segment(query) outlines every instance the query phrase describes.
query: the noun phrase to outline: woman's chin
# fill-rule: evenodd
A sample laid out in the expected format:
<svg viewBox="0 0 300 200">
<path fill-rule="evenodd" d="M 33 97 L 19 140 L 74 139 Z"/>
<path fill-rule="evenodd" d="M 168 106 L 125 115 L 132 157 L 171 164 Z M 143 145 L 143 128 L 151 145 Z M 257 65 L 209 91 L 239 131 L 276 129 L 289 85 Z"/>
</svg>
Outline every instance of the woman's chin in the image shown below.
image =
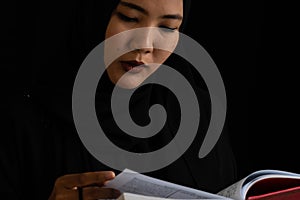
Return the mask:
<svg viewBox="0 0 300 200">
<path fill-rule="evenodd" d="M 143 77 L 139 76 L 138 77 L 134 77 L 132 76 L 134 75 L 130 74 L 127 73 L 123 75 L 115 84 L 119 87 L 125 89 L 134 89 L 138 87 L 144 82 L 147 77 Z"/>
<path fill-rule="evenodd" d="M 118 71 L 108 70 L 108 74 L 110 78 L 114 84 L 121 88 L 128 89 L 134 89 L 138 87 L 153 73 L 158 69 L 160 65 L 158 64 L 152 64 L 148 66 L 141 66 L 135 67 L 129 70 L 119 70 Z"/>
</svg>

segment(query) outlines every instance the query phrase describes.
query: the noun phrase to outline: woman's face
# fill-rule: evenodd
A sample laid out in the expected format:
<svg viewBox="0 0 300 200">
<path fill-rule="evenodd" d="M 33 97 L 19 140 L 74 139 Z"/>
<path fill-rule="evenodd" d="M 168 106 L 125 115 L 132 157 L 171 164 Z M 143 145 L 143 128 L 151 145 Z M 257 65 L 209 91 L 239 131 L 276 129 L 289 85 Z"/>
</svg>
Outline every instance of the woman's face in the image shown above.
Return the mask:
<svg viewBox="0 0 300 200">
<path fill-rule="evenodd" d="M 132 50 L 122 55 L 113 61 L 107 68 L 108 75 L 112 82 L 124 88 L 134 88 L 138 86 L 164 62 L 165 62 L 177 45 L 179 33 L 178 31 L 182 22 L 183 12 L 183 0 L 120 0 L 120 2 L 112 15 L 107 28 L 105 36 L 106 39 L 112 36 L 122 32 L 139 28 L 143 28 L 142 31 L 126 36 L 121 42 L 117 42 L 118 48 L 124 48 L 120 46 L 128 46 Z M 124 76 L 120 82 L 117 81 L 124 75 Z M 167 48 L 163 48 L 165 44 Z"/>
</svg>

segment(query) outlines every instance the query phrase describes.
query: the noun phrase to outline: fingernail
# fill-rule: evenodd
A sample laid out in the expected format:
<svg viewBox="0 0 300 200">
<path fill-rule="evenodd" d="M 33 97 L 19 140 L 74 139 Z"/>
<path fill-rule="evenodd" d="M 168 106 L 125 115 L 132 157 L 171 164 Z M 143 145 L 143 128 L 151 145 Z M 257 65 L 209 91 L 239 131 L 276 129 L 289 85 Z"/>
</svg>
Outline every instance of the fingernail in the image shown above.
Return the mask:
<svg viewBox="0 0 300 200">
<path fill-rule="evenodd" d="M 114 178 L 115 177 L 115 173 L 114 172 L 110 172 L 105 174 L 105 178 L 110 179 Z"/>
</svg>

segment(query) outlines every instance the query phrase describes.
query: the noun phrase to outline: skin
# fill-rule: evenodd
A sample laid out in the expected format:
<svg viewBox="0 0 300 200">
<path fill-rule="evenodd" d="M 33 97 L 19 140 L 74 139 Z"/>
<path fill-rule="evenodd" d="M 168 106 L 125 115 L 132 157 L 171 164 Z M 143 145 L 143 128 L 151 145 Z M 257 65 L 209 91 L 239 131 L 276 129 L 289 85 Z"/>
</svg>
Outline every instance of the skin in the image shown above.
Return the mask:
<svg viewBox="0 0 300 200">
<path fill-rule="evenodd" d="M 129 34 L 116 41 L 115 48 L 128 49 L 134 49 L 133 50 L 121 56 L 112 62 L 107 69 L 109 77 L 113 83 L 124 88 L 134 88 L 138 86 L 163 63 L 172 53 L 177 44 L 179 35 L 178 30 L 182 22 L 183 10 L 183 0 L 122 0 L 112 15 L 106 31 L 106 39 L 124 31 L 133 30 L 140 28 L 156 27 L 158 30 L 147 29 Z M 141 70 L 135 70 L 127 71 L 122 64 L 123 61 L 133 61 L 144 64 Z M 115 52 L 110 52 L 110 55 L 115 55 Z M 108 49 L 114 49 L 111 45 Z M 122 77 L 121 81 L 117 84 L 121 77 Z"/>
<path fill-rule="evenodd" d="M 108 198 L 117 198 L 120 194 L 120 192 L 114 189 L 110 188 L 103 188 L 103 187 L 107 181 L 112 180 L 115 176 L 114 172 L 110 171 L 102 171 L 98 172 L 90 172 L 78 174 L 72 174 L 59 177 L 56 181 L 52 192 L 48 200 L 78 200 L 78 188 L 81 187 L 83 192 L 82 193 L 85 200 L 103 199 Z"/>
<path fill-rule="evenodd" d="M 178 30 L 182 22 L 183 10 L 183 0 L 122 0 L 113 13 L 109 22 L 106 33 L 106 39 L 121 32 L 138 28 L 151 27 L 161 28 L 160 35 L 152 35 L 152 31 L 145 31 L 140 35 L 128 36 L 122 45 L 128 45 L 135 49 L 121 56 L 112 62 L 107 68 L 108 74 L 112 82 L 116 84 L 123 75 L 122 81 L 118 85 L 125 88 L 132 88 L 136 87 L 142 82 L 162 64 L 171 54 L 177 43 Z M 56 180 L 53 190 L 48 200 L 78 200 L 78 187 L 83 188 L 83 200 L 89 200 L 111 198 L 116 198 L 121 194 L 117 190 L 109 188 L 104 188 L 106 182 L 114 179 L 115 175 L 113 171 L 101 171 L 97 172 L 90 172 L 78 174 L 71 174 L 60 177 Z M 122 61 L 134 61 L 143 63 L 147 66 L 139 70 L 132 72 L 125 70 Z M 172 50 L 167 51 L 155 48 L 155 44 L 162 44 L 161 40 L 168 44 L 172 44 L 170 48 L 165 47 Z M 148 48 L 136 48 L 141 43 Z M 160 40 L 155 41 L 159 36 Z M 153 65 L 149 63 L 158 63 Z"/>
</svg>

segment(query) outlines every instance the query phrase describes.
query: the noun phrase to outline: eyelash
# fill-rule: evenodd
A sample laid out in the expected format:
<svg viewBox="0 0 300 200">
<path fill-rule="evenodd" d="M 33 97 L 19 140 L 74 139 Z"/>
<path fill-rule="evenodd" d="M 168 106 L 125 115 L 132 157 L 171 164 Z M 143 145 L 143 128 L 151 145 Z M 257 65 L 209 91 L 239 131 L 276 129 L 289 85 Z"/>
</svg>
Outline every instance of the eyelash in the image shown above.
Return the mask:
<svg viewBox="0 0 300 200">
<path fill-rule="evenodd" d="M 119 12 L 117 12 L 117 16 L 120 17 L 118 18 L 126 22 L 138 22 L 138 18 L 132 18 L 125 15 Z M 159 28 L 161 28 L 166 32 L 173 32 L 178 28 L 171 28 L 167 26 L 159 26 Z"/>
<path fill-rule="evenodd" d="M 165 26 L 161 26 L 158 28 L 162 28 L 165 32 L 173 32 L 178 29 L 176 28 L 172 28 Z"/>
<path fill-rule="evenodd" d="M 119 18 L 120 19 L 126 22 L 138 22 L 138 19 L 136 18 L 132 18 L 125 15 L 119 12 L 117 14 Z"/>
</svg>

